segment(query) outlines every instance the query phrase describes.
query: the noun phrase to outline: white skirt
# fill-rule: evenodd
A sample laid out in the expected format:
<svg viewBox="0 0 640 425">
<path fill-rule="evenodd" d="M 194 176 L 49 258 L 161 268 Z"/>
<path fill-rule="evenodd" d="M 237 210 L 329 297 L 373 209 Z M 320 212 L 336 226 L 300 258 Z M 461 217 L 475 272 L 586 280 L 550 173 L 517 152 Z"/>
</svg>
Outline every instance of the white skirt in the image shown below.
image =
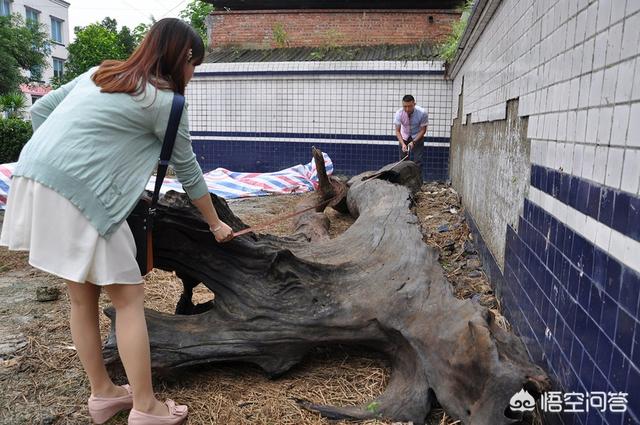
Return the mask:
<svg viewBox="0 0 640 425">
<path fill-rule="evenodd" d="M 22 177 L 14 177 L 10 186 L 0 240 L 0 246 L 6 246 L 11 250 L 29 251 L 29 264 L 44 271 L 74 282 L 82 283 L 89 282 L 97 285 L 120 284 L 138 284 L 143 282 L 136 260 L 136 248 L 134 238 L 126 221 L 107 239 L 103 238 L 83 214 L 69 200 L 53 190 L 31 179 Z"/>
</svg>

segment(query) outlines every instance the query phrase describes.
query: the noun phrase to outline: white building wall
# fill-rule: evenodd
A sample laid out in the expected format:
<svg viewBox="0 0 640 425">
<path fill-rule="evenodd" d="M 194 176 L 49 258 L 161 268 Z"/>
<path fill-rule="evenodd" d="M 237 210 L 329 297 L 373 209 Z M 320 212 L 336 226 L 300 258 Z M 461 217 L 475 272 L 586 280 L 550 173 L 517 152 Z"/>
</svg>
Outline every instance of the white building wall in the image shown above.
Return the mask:
<svg viewBox="0 0 640 425">
<path fill-rule="evenodd" d="M 70 42 L 70 32 L 68 11 L 70 4 L 62 0 L 13 0 L 11 3 L 11 12 L 19 14 L 24 18 L 26 17 L 26 7 L 39 11 L 39 22 L 45 26 L 47 34 L 51 37 L 51 18 L 53 17 L 63 21 L 62 26 L 62 43 L 51 43 L 51 54 L 48 60 L 48 67 L 41 72 L 45 83 L 49 83 L 54 74 L 53 67 L 53 57 L 67 61 L 68 53 L 67 47 Z"/>
</svg>

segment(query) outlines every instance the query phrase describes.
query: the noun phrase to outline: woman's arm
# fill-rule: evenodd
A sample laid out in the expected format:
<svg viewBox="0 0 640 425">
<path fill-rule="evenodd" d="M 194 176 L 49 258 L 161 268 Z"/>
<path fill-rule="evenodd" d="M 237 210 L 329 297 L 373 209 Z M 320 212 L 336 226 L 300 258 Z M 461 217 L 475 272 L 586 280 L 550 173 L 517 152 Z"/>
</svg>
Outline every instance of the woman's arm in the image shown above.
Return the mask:
<svg viewBox="0 0 640 425">
<path fill-rule="evenodd" d="M 198 209 L 208 224 L 218 242 L 226 242 L 232 238 L 232 229 L 220 220 L 214 207 L 200 166 L 193 151 L 189 131 L 188 114 L 185 106 L 182 116 L 170 161 L 171 166 L 174 170 L 179 181 L 192 202 Z M 169 116 L 160 111 L 159 117 L 156 121 L 156 136 L 163 141 Z"/>
<path fill-rule="evenodd" d="M 44 122 L 53 111 L 64 99 L 75 86 L 80 76 L 70 82 L 49 93 L 34 103 L 30 110 L 32 121 L 32 125 L 34 132 Z"/>
</svg>

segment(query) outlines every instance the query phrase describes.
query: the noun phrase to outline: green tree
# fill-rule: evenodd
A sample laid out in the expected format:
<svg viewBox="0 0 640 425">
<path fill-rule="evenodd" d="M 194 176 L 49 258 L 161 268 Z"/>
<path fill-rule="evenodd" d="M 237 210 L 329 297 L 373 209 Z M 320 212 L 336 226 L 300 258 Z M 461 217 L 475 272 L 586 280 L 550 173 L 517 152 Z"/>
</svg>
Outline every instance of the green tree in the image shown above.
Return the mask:
<svg viewBox="0 0 640 425">
<path fill-rule="evenodd" d="M 156 19 L 151 14 L 149 23 L 141 23 L 136 26 L 133 31 L 132 35 L 137 46 L 140 43 L 150 29 L 152 25 L 156 23 Z"/>
<path fill-rule="evenodd" d="M 206 26 L 206 18 L 214 9 L 213 5 L 200 0 L 191 0 L 183 10 L 179 14 L 180 18 L 187 22 L 198 31 L 206 45 L 208 42 L 208 38 Z"/>
<path fill-rule="evenodd" d="M 92 24 L 85 27 L 76 27 L 74 31 L 76 36 L 75 41 L 68 46 L 69 58 L 65 66 L 65 73 L 60 84 L 69 81 L 93 67 L 108 59 L 123 60 L 129 57 L 137 45 L 136 39 L 128 27 L 124 26 L 118 32 L 118 25 L 115 19 L 107 17 L 101 22 Z"/>
<path fill-rule="evenodd" d="M 18 15 L 0 17 L 0 94 L 4 94 L 18 90 L 20 84 L 27 81 L 21 71 L 26 71 L 32 69 L 42 69 L 48 65 L 46 59 L 50 52 L 49 37 L 43 26 L 30 22 L 25 24 L 23 19 Z"/>
</svg>

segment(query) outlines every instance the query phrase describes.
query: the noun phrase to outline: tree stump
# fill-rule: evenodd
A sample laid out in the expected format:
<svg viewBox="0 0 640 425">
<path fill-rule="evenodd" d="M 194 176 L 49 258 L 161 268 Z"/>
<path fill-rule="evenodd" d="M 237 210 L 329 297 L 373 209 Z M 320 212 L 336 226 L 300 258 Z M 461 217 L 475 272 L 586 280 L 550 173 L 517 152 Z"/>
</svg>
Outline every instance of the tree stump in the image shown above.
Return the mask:
<svg viewBox="0 0 640 425">
<path fill-rule="evenodd" d="M 185 286 L 174 315 L 146 310 L 153 368 L 174 368 L 214 362 L 239 361 L 257 364 L 273 379 L 287 372 L 315 347 L 336 344 L 365 346 L 386 354 L 393 370 L 385 392 L 366 406 L 338 407 L 320 405 L 298 399 L 299 405 L 333 419 L 363 419 L 379 418 L 423 424 L 436 400 L 448 413 L 465 424 L 495 425 L 527 422 L 529 417 L 508 408 L 511 397 L 524 388 L 536 398 L 551 385 L 544 371 L 530 361 L 521 339 L 498 326 L 491 311 L 470 300 L 456 299 L 437 259 L 437 252 L 423 242 L 417 217 L 412 211 L 412 190 L 419 188 L 420 174 L 413 162 L 403 162 L 377 172 L 354 177 L 347 183 L 323 175 L 320 189 L 296 208 L 302 210 L 337 196 L 331 204 L 348 211 L 357 219 L 349 229 L 335 239 L 328 238 L 328 221 L 322 211 L 312 211 L 298 217 L 294 236 L 288 237 L 249 233 L 224 244 L 217 244 L 200 215 L 184 194 L 168 193 L 158 207 L 154 231 L 154 260 L 157 268 L 175 272 Z M 211 195 L 220 218 L 237 231 L 247 227 L 219 196 Z M 118 360 L 114 330 L 115 311 L 111 307 L 104 311 L 112 319 L 111 332 L 103 352 L 108 363 Z M 203 305 L 193 305 L 191 298 L 193 288 L 202 282 L 216 295 L 214 300 Z"/>
</svg>

